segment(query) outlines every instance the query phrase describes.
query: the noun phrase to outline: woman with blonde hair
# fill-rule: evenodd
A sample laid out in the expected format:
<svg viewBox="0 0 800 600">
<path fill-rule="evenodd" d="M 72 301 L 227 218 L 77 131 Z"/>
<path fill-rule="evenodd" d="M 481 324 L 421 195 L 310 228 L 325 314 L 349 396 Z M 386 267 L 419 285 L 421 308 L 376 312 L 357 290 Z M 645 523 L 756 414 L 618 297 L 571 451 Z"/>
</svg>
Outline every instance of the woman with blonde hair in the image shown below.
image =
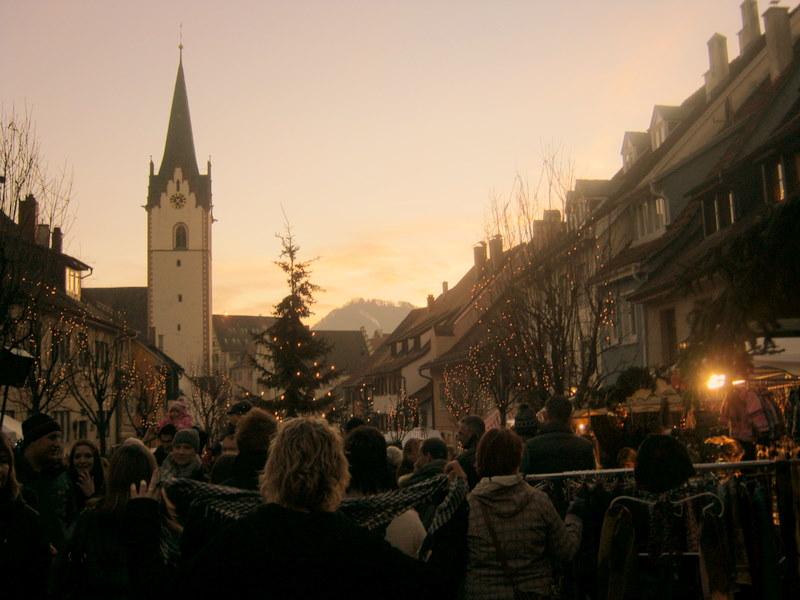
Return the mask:
<svg viewBox="0 0 800 600">
<path fill-rule="evenodd" d="M 266 503 L 224 529 L 176 573 L 156 572 L 152 559 L 156 549 L 154 532 L 148 525 L 147 511 L 154 511 L 153 503 L 144 496 L 153 492 L 153 485 L 137 494 L 142 499 L 130 501 L 129 512 L 140 538 L 129 569 L 147 582 L 158 582 L 172 592 L 191 598 L 245 597 L 304 598 L 441 598 L 449 595 L 435 571 L 425 563 L 409 557 L 390 545 L 378 535 L 358 526 L 338 510 L 351 477 L 341 435 L 322 419 L 302 416 L 282 423 L 271 445 L 260 488 Z M 219 573 L 236 573 L 235 577 L 219 578 Z"/>
</svg>

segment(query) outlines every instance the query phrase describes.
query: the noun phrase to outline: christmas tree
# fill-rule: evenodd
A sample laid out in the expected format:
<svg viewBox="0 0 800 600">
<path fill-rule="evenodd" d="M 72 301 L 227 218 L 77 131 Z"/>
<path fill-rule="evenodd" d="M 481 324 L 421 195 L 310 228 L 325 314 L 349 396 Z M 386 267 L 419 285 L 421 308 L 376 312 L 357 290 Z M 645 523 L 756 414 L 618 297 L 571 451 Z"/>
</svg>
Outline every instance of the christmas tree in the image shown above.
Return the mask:
<svg viewBox="0 0 800 600">
<path fill-rule="evenodd" d="M 277 321 L 266 330 L 254 335 L 257 349 L 253 362 L 259 374 L 258 383 L 277 392 L 273 398 L 264 401 L 265 408 L 292 418 L 302 413 L 316 413 L 328 407 L 333 399 L 330 392 L 318 398 L 317 391 L 330 385 L 338 376 L 334 365 L 327 365 L 327 357 L 331 347 L 305 325 L 302 320 L 310 316 L 314 299 L 313 295 L 322 289 L 310 281 L 312 261 L 300 261 L 298 257 L 300 247 L 295 243 L 291 226 L 287 224 L 285 234 L 276 236 L 281 240 L 280 260 L 275 262 L 286 274 L 290 293 L 275 306 L 274 315 Z"/>
</svg>

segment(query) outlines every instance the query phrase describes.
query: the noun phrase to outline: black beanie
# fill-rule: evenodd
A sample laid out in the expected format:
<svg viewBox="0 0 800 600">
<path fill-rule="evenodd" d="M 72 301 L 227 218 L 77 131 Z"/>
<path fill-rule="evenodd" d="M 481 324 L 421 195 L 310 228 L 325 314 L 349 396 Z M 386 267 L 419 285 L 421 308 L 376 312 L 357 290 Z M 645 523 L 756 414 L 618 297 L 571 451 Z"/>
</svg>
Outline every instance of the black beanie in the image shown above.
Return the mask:
<svg viewBox="0 0 800 600">
<path fill-rule="evenodd" d="M 61 427 L 56 421 L 49 416 L 43 413 L 38 413 L 25 420 L 22 425 L 23 441 L 26 446 L 47 435 L 55 431 L 62 432 Z"/>
<path fill-rule="evenodd" d="M 679 487 L 696 474 L 687 450 L 680 442 L 668 435 L 651 435 L 642 442 L 638 449 L 634 475 L 638 487 L 648 492 L 661 493 Z"/>
</svg>

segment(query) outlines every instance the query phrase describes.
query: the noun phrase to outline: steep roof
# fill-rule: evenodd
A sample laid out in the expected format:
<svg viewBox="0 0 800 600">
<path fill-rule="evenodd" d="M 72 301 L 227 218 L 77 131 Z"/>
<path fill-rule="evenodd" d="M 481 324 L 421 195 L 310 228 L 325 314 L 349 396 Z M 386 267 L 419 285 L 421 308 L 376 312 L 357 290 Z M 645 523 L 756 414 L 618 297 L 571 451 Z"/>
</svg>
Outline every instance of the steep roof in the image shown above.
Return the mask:
<svg viewBox="0 0 800 600">
<path fill-rule="evenodd" d="M 369 357 L 369 353 L 364 335 L 361 331 L 338 331 L 314 330 L 318 335 L 332 347 L 327 361 L 329 365 L 335 366 L 336 370 L 347 374 L 356 373 Z"/>
<path fill-rule="evenodd" d="M 84 287 L 81 295 L 88 300 L 105 306 L 121 313 L 128 326 L 138 332 L 137 338 L 144 343 L 148 343 L 147 312 L 147 287 L 124 287 L 90 288 Z"/>
<path fill-rule="evenodd" d="M 201 175 L 198 170 L 186 86 L 182 61 L 182 49 L 176 79 L 163 157 L 157 174 L 153 172 L 153 163 L 150 164 L 150 177 L 147 208 L 160 205 L 161 194 L 165 191 L 167 182 L 173 178 L 175 168 L 181 168 L 183 178 L 189 182 L 190 193 L 194 193 L 196 204 L 210 210 L 211 206 L 211 195 L 210 160 L 207 175 Z"/>
<path fill-rule="evenodd" d="M 269 316 L 227 315 L 213 314 L 212 319 L 212 325 L 217 342 L 221 351 L 228 353 L 237 353 L 246 352 L 253 341 L 253 334 L 261 332 L 267 329 L 275 323 L 277 318 Z"/>
<path fill-rule="evenodd" d="M 171 176 L 175 167 L 181 167 L 185 176 L 199 175 L 195 152 L 187 94 L 181 54 L 175 85 L 167 135 L 162 162 L 158 172 L 159 177 L 166 175 Z"/>
</svg>

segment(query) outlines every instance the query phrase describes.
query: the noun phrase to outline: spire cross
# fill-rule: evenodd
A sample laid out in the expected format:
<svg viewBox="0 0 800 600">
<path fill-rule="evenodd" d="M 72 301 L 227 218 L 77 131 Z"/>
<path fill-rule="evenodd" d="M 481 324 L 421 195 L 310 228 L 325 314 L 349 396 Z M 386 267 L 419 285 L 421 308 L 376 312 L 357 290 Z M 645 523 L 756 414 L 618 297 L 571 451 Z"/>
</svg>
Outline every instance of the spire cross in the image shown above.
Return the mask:
<svg viewBox="0 0 800 600">
<path fill-rule="evenodd" d="M 183 48 L 182 37 L 182 23 L 180 23 L 179 30 L 179 46 L 180 56 L 182 60 L 182 52 Z"/>
</svg>

